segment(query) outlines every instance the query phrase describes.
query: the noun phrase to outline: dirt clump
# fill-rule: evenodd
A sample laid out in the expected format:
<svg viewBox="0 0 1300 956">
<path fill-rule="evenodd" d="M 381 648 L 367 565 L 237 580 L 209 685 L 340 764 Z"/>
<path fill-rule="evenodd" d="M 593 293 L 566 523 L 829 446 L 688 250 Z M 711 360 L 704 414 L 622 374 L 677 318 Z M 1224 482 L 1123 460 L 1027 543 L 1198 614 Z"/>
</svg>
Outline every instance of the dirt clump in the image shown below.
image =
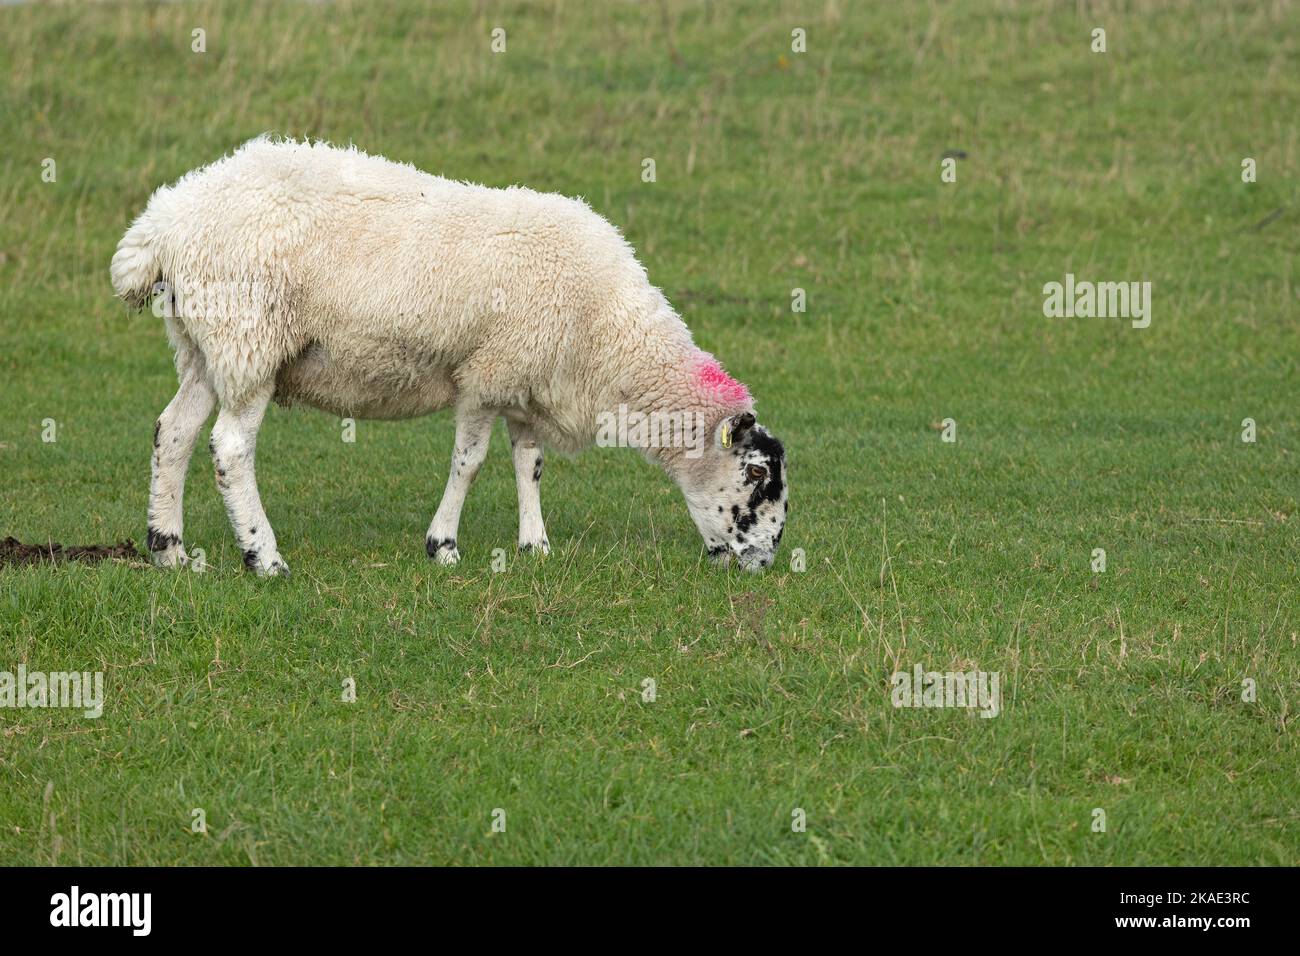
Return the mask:
<svg viewBox="0 0 1300 956">
<path fill-rule="evenodd" d="M 87 563 L 94 563 L 106 560 L 125 560 L 135 562 L 142 560 L 140 554 L 132 540 L 128 539 L 116 545 L 65 546 L 54 542 L 39 545 L 25 544 L 11 536 L 0 541 L 0 567 L 76 561 Z"/>
</svg>

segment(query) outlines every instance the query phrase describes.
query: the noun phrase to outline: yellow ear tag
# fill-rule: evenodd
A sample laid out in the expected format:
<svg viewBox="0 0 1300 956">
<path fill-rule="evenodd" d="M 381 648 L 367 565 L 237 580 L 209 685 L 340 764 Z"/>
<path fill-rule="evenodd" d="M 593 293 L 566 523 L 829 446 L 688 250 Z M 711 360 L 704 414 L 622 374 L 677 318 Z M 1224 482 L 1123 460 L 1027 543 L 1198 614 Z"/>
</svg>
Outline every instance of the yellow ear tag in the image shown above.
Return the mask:
<svg viewBox="0 0 1300 956">
<path fill-rule="evenodd" d="M 731 423 L 728 421 L 723 423 L 721 438 L 722 447 L 726 448 L 730 448 L 732 444 L 731 435 Z"/>
</svg>

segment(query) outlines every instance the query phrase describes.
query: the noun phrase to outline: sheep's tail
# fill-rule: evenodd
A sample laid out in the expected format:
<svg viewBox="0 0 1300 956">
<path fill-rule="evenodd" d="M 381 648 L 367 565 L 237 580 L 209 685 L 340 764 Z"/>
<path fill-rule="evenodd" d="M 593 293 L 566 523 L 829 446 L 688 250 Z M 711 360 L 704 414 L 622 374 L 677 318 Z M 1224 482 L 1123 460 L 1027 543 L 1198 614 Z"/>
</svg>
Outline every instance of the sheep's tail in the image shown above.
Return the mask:
<svg viewBox="0 0 1300 956">
<path fill-rule="evenodd" d="M 112 285 L 117 295 L 132 308 L 143 308 L 150 298 L 156 283 L 162 278 L 159 259 L 157 255 L 154 224 L 147 210 L 129 228 L 119 243 L 112 259 L 110 269 Z"/>
</svg>

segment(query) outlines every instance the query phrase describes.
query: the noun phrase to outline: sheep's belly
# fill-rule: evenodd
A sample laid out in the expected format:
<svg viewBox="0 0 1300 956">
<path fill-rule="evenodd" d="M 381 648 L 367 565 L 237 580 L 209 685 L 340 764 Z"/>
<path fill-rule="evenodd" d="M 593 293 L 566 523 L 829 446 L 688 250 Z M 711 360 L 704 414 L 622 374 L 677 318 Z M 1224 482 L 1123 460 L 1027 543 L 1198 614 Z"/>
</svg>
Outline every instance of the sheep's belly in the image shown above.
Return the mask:
<svg viewBox="0 0 1300 956">
<path fill-rule="evenodd" d="M 319 343 L 313 343 L 278 371 L 274 401 L 285 406 L 303 404 L 345 417 L 391 419 L 417 417 L 453 405 L 456 392 L 450 369 L 435 355 L 406 348 L 396 349 L 385 343 L 362 343 L 347 352 L 331 351 Z"/>
</svg>

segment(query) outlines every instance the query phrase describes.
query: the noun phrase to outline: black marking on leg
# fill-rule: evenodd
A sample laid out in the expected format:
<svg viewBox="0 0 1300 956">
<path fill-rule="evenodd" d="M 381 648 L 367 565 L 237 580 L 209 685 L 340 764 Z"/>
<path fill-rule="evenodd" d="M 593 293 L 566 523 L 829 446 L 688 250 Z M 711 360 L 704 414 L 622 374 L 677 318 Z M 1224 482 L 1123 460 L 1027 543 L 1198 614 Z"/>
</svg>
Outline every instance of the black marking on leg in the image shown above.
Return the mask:
<svg viewBox="0 0 1300 956">
<path fill-rule="evenodd" d="M 153 442 L 153 447 L 157 450 L 160 446 L 161 419 L 159 418 L 155 423 Z"/>
<path fill-rule="evenodd" d="M 539 483 L 543 468 L 543 455 L 539 452 L 535 461 L 533 472 L 533 482 Z"/>
<path fill-rule="evenodd" d="M 243 552 L 243 562 L 245 567 L 249 570 L 255 571 L 257 567 L 259 556 L 259 552 L 255 549 L 248 549 Z"/>
<path fill-rule="evenodd" d="M 536 551 L 540 553 L 544 553 L 549 550 L 549 543 L 544 537 L 542 541 L 536 544 L 530 543 L 520 544 L 519 549 L 520 553 L 530 553 Z"/>
<path fill-rule="evenodd" d="M 426 538 L 426 549 L 427 555 L 431 558 L 435 557 L 439 550 L 446 550 L 451 551 L 456 549 L 457 543 L 455 538 L 438 539 L 430 536 Z"/>
<path fill-rule="evenodd" d="M 728 549 L 725 545 L 718 545 L 708 547 L 708 557 L 719 557 L 727 553 Z"/>
<path fill-rule="evenodd" d="M 179 536 L 169 533 L 163 533 L 150 526 L 147 531 L 147 547 L 152 552 L 161 552 L 181 543 Z"/>
</svg>

